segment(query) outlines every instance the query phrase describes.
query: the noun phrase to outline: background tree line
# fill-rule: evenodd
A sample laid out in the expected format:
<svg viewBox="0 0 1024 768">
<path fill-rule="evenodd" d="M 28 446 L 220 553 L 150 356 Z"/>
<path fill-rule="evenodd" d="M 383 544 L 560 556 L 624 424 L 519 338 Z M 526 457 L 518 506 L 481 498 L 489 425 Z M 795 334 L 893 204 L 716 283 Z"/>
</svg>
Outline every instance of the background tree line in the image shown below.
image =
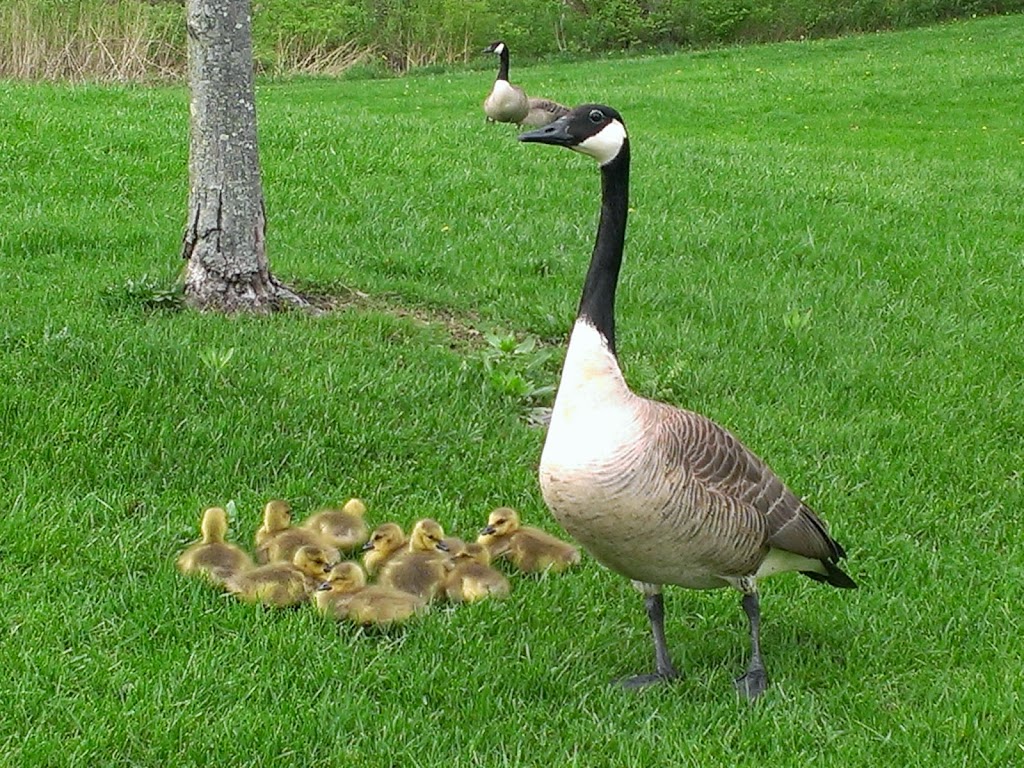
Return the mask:
<svg viewBox="0 0 1024 768">
<path fill-rule="evenodd" d="M 306 72 L 338 73 L 353 68 L 369 76 L 403 72 L 416 68 L 467 61 L 492 39 L 504 38 L 520 61 L 559 54 L 584 56 L 616 51 L 643 51 L 824 36 L 928 24 L 950 18 L 1024 11 L 1024 0 L 253 0 L 253 33 L 257 70 L 267 73 Z M 183 74 L 186 48 L 181 0 L 0 0 L 0 77 L 32 79 L 97 79 L 130 80 Z"/>
</svg>

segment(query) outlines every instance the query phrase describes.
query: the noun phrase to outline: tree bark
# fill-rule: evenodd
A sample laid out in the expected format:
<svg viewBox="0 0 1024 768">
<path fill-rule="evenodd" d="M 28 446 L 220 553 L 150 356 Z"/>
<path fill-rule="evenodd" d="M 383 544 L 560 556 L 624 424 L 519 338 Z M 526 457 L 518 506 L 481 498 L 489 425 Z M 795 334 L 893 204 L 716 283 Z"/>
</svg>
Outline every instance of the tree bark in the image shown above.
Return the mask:
<svg viewBox="0 0 1024 768">
<path fill-rule="evenodd" d="M 189 213 L 181 256 L 187 260 L 184 289 L 187 302 L 198 308 L 225 311 L 268 311 L 282 304 L 307 305 L 304 299 L 273 278 L 266 253 L 266 220 L 258 154 L 251 29 L 251 0 L 187 0 L 188 69 L 191 97 L 190 106 Z"/>
</svg>

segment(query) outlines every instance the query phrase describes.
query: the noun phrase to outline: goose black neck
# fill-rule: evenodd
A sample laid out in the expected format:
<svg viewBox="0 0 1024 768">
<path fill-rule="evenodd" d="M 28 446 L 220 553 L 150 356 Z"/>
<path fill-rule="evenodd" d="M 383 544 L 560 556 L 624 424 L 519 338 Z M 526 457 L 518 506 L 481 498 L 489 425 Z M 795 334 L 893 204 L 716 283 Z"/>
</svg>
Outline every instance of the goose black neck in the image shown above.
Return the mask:
<svg viewBox="0 0 1024 768">
<path fill-rule="evenodd" d="M 602 203 L 595 245 L 583 289 L 577 316 L 592 325 L 606 340 L 612 353 L 615 354 L 614 306 L 616 289 L 622 261 L 628 208 L 629 176 L 629 145 L 627 140 L 616 157 L 601 167 L 602 179 Z"/>
<path fill-rule="evenodd" d="M 507 47 L 503 47 L 499 55 L 499 68 L 497 76 L 497 80 L 509 81 L 509 71 L 510 55 Z"/>
</svg>

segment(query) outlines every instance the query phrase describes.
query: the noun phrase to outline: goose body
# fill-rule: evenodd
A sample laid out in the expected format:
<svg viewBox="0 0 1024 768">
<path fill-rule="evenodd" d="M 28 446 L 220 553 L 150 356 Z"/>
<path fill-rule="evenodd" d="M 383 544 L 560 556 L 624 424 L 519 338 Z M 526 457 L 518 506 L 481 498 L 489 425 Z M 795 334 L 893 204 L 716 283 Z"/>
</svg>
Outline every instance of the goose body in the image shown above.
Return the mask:
<svg viewBox="0 0 1024 768">
<path fill-rule="evenodd" d="M 756 579 L 775 573 L 794 570 L 837 587 L 857 586 L 836 564 L 846 553 L 828 534 L 825 525 L 760 459 L 725 429 L 704 416 L 634 394 L 623 377 L 616 354 L 614 299 L 623 253 L 628 205 L 630 146 L 624 123 L 617 111 L 602 105 L 588 104 L 547 126 L 520 136 L 520 140 L 566 147 L 595 158 L 601 167 L 602 191 L 598 231 L 566 357 L 540 462 L 539 477 L 543 498 L 560 525 L 604 566 L 632 580 L 644 594 L 655 646 L 656 673 L 627 679 L 626 685 L 641 685 L 676 677 L 664 637 L 662 585 L 676 585 L 697 590 L 733 586 L 743 594 L 742 604 L 750 622 L 752 653 L 747 673 L 736 680 L 739 692 L 752 699 L 768 685 L 759 644 L 760 613 Z"/>
<path fill-rule="evenodd" d="M 491 90 L 485 100 L 483 107 L 488 122 L 501 122 L 532 126 L 543 126 L 568 113 L 568 108 L 549 99 L 537 98 L 529 98 L 520 86 L 512 84 L 509 80 L 509 66 L 510 60 L 508 46 L 500 40 L 492 43 L 485 49 L 484 53 L 494 53 L 499 56 L 499 69 Z"/>
<path fill-rule="evenodd" d="M 219 507 L 212 507 L 205 510 L 201 522 L 201 539 L 188 547 L 180 554 L 176 562 L 178 570 L 185 575 L 199 575 L 218 585 L 223 585 L 229 578 L 255 567 L 251 557 L 239 547 L 226 541 L 226 534 L 228 526 L 226 509 Z"/>
</svg>

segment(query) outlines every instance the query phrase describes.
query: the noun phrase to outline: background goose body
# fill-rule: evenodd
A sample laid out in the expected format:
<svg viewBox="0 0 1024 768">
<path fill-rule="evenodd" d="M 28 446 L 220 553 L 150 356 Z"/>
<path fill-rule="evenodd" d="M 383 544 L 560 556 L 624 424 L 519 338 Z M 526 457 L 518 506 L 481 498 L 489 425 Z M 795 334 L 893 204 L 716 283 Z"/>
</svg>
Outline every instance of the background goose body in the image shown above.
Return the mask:
<svg viewBox="0 0 1024 768">
<path fill-rule="evenodd" d="M 669 583 L 699 590 L 731 586 L 743 592 L 743 607 L 750 621 L 752 652 L 747 673 L 736 680 L 739 691 L 753 699 L 768 685 L 759 645 L 760 611 L 755 580 L 773 573 L 795 570 L 838 587 L 857 586 L 835 563 L 846 554 L 827 532 L 823 523 L 762 461 L 729 432 L 704 416 L 634 395 L 624 380 L 615 352 L 614 299 L 623 252 L 628 205 L 630 150 L 624 122 L 616 111 L 603 105 L 582 105 L 546 127 L 520 135 L 521 140 L 567 147 L 596 158 L 602 170 L 601 212 L 597 236 L 567 353 L 540 462 L 539 477 L 543 497 L 557 521 L 604 565 L 630 579 L 644 593 L 655 646 L 656 673 L 628 679 L 627 684 L 645 684 L 677 676 L 665 643 L 661 586 Z"/>
</svg>

